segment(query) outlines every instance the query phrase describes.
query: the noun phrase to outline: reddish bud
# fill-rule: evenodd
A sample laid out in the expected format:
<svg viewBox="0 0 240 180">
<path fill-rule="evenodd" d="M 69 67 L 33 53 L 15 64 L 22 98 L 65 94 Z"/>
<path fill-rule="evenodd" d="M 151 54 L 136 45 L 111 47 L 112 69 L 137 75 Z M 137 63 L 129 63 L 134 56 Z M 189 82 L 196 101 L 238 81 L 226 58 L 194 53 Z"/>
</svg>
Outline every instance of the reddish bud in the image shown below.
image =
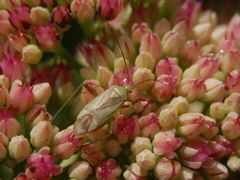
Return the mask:
<svg viewBox="0 0 240 180">
<path fill-rule="evenodd" d="M 99 11 L 100 15 L 103 19 L 110 20 L 115 18 L 120 12 L 123 8 L 123 1 L 121 0 L 98 0 L 97 3 L 97 10 Z"/>
<path fill-rule="evenodd" d="M 29 37 L 28 36 L 24 34 L 19 31 L 20 32 L 14 33 L 16 34 L 11 34 L 8 36 L 8 40 L 9 46 L 13 49 L 18 52 L 21 52 L 23 47 L 27 45 L 30 41 Z"/>
<path fill-rule="evenodd" d="M 151 31 L 147 24 L 143 22 L 144 23 L 134 23 L 132 26 L 132 38 L 131 36 L 132 41 L 136 44 L 140 43 L 142 39 L 145 34 Z"/>
<path fill-rule="evenodd" d="M 10 23 L 9 20 L 9 13 L 5 10 L 0 10 L 0 24 L 1 28 L 0 31 L 0 35 L 6 37 L 12 32 L 14 31 L 14 29 Z"/>
<path fill-rule="evenodd" d="M 240 94 L 240 72 L 239 70 L 235 70 L 233 71 L 229 74 L 228 75 L 225 83 L 229 94 L 233 93 L 234 92 L 239 92 Z"/>
<path fill-rule="evenodd" d="M 234 112 L 232 112 L 228 114 L 226 118 L 222 123 L 221 130 L 222 128 L 222 132 L 224 136 L 225 137 L 231 140 L 234 139 L 238 138 L 240 135 L 239 127 L 240 125 L 240 118 L 238 114 Z"/>
<path fill-rule="evenodd" d="M 199 43 L 197 42 L 199 41 L 193 40 L 189 40 L 185 42 L 183 49 L 182 48 L 181 54 L 186 60 L 183 62 L 187 64 L 186 65 L 195 63 L 200 55 L 201 51 L 201 47 Z M 188 62 L 185 62 L 186 61 Z"/>
</svg>

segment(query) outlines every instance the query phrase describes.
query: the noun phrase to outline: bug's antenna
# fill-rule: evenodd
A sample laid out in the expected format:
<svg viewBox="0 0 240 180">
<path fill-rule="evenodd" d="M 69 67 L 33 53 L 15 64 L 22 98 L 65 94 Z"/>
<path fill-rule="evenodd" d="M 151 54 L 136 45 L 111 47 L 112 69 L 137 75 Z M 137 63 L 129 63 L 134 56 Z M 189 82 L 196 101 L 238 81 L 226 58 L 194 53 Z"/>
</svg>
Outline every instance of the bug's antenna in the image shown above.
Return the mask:
<svg viewBox="0 0 240 180">
<path fill-rule="evenodd" d="M 123 58 L 125 67 L 127 72 L 127 84 L 129 84 L 129 76 L 130 78 L 129 73 L 126 60 L 125 56 L 119 42 L 114 32 L 109 24 L 108 23 L 110 30 L 110 31 L 117 43 L 118 48 L 119 48 Z"/>
<path fill-rule="evenodd" d="M 81 83 L 75 90 L 70 97 L 67 98 L 67 99 L 57 112 L 54 114 L 56 115 L 54 115 L 52 120 L 54 120 L 59 114 L 62 110 L 70 101 L 80 89 L 82 87 L 83 83 Z"/>
</svg>

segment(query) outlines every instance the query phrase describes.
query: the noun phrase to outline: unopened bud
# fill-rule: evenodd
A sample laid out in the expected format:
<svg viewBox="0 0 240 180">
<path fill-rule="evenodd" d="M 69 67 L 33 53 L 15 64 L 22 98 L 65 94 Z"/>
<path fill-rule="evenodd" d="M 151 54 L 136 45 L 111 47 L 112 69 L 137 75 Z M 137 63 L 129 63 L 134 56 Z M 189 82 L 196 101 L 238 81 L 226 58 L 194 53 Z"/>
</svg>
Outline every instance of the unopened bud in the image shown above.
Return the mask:
<svg viewBox="0 0 240 180">
<path fill-rule="evenodd" d="M 240 94 L 240 80 L 239 82 L 240 76 L 240 71 L 238 70 L 233 70 L 232 72 L 228 74 L 225 84 L 229 94 L 231 94 L 235 92 L 239 92 Z"/>
<path fill-rule="evenodd" d="M 96 77 L 96 80 L 98 80 L 100 84 L 103 88 L 107 88 L 108 86 L 108 82 L 110 81 L 112 74 L 112 73 L 108 68 L 103 66 L 99 66 L 98 69 Z"/>
<path fill-rule="evenodd" d="M 132 151 L 134 155 L 136 155 L 143 151 L 144 150 L 149 149 L 147 150 L 151 150 L 152 149 L 152 145 L 150 139 L 145 137 L 136 137 L 134 141 L 131 146 L 131 151 Z"/>
<path fill-rule="evenodd" d="M 129 63 L 128 60 L 127 60 L 122 57 L 120 58 L 118 58 L 114 60 L 114 72 L 123 70 L 127 69 L 126 68 L 125 62 L 128 66 Z"/>
<path fill-rule="evenodd" d="M 238 138 L 240 135 L 239 127 L 240 125 L 240 118 L 238 114 L 234 112 L 232 112 L 228 114 L 226 118 L 222 123 L 221 130 L 222 128 L 222 132 L 224 136 L 225 137 L 231 140 L 234 139 Z"/>
<path fill-rule="evenodd" d="M 229 174 L 228 170 L 226 166 L 217 161 L 213 161 L 209 163 L 204 168 L 203 172 L 204 171 L 208 179 L 215 180 L 227 179 L 229 175 Z"/>
<path fill-rule="evenodd" d="M 225 118 L 226 112 L 225 105 L 221 102 L 214 102 L 216 103 L 212 103 L 210 106 L 209 110 L 210 116 L 216 119 L 220 119 L 221 120 Z"/>
<path fill-rule="evenodd" d="M 188 107 L 188 111 L 186 112 L 193 113 L 202 113 L 205 109 L 205 103 L 199 101 L 195 101 L 191 103 L 190 103 Z"/>
<path fill-rule="evenodd" d="M 22 53 L 22 61 L 29 64 L 38 64 L 40 61 L 42 57 L 42 52 L 37 46 L 33 44 L 30 44 L 28 45 L 24 47 L 23 46 Z"/>
<path fill-rule="evenodd" d="M 39 6 L 31 8 L 30 17 L 34 24 L 35 23 L 37 25 L 41 26 L 46 25 L 49 19 L 50 15 L 49 10 L 46 8 L 40 7 L 42 6 Z"/>
<path fill-rule="evenodd" d="M 37 148 L 42 148 L 40 147 L 48 146 L 51 140 L 52 140 L 53 132 L 53 127 L 51 123 L 52 122 L 46 121 L 41 121 L 34 127 L 33 128 L 30 133 L 30 137 L 31 137 L 30 141 L 33 146 Z"/>
<path fill-rule="evenodd" d="M 7 77 L 4 75 L 0 75 L 0 85 L 1 85 L 7 88 L 8 90 L 9 86 L 9 81 L 8 77 Z"/>
<path fill-rule="evenodd" d="M 209 39 L 211 34 L 212 28 L 212 27 L 211 23 L 207 22 L 207 23 L 198 24 L 193 27 L 193 35 L 194 39 L 198 40 L 200 43 L 201 44 L 205 44 Z"/>
<path fill-rule="evenodd" d="M 197 60 L 200 55 L 201 51 L 201 47 L 198 41 L 196 40 L 188 40 L 184 45 L 183 50 L 182 48 L 181 54 L 186 60 L 183 61 L 184 65 L 189 66 L 187 65 L 192 64 L 197 61 Z"/>
<path fill-rule="evenodd" d="M 231 171 L 235 172 L 239 172 L 240 170 L 240 161 L 239 157 L 235 156 L 231 156 L 228 160 L 227 163 L 228 169 L 229 167 Z"/>
<path fill-rule="evenodd" d="M 200 14 L 197 21 L 199 22 L 197 22 L 198 24 L 205 23 L 209 23 L 213 26 L 211 27 L 215 27 L 215 26 L 217 23 L 217 16 L 216 12 L 210 10 L 206 10 L 208 11 L 205 11 L 201 13 Z"/>
<path fill-rule="evenodd" d="M 149 68 L 147 69 L 153 70 L 153 69 L 155 65 L 156 61 L 152 56 L 150 53 L 146 52 L 141 52 L 136 58 L 135 63 L 136 67 L 142 67 Z"/>
<path fill-rule="evenodd" d="M 7 136 L 3 133 L 0 132 L 0 160 L 4 159 L 7 155 L 7 150 L 8 140 Z"/>
<path fill-rule="evenodd" d="M 33 85 L 33 89 L 32 92 L 33 90 L 34 102 L 36 104 L 47 104 L 47 103 L 49 100 L 52 94 L 52 89 L 49 83 L 39 83 L 41 84 L 37 84 Z"/>
<path fill-rule="evenodd" d="M 190 68 L 185 69 L 184 73 L 183 71 L 182 79 L 189 78 L 193 78 L 195 79 L 200 78 L 200 67 L 197 65 L 195 64 L 189 67 Z"/>
<path fill-rule="evenodd" d="M 163 18 L 159 20 L 159 22 L 158 20 L 154 26 L 154 32 L 158 34 L 159 38 L 162 38 L 166 32 L 167 33 L 171 28 L 171 25 L 169 21 L 167 19 Z"/>
<path fill-rule="evenodd" d="M 178 121 L 176 111 L 172 108 L 171 107 L 169 108 L 164 109 L 160 112 L 159 117 L 159 122 L 161 126 L 162 128 L 163 126 L 163 129 L 167 130 L 171 129 L 175 127 Z"/>
<path fill-rule="evenodd" d="M 78 161 L 76 162 L 70 167 L 68 171 L 69 173 L 69 178 L 82 180 L 86 180 L 89 176 L 91 173 L 92 175 L 92 169 L 88 162 L 86 161 Z"/>
<path fill-rule="evenodd" d="M 107 20 L 111 20 L 115 18 L 120 12 L 123 8 L 123 1 L 121 0 L 98 0 L 97 3 L 97 9 L 99 12 L 102 18 Z"/>
<path fill-rule="evenodd" d="M 106 142 L 106 148 L 107 154 L 111 157 L 117 157 L 120 153 L 122 150 L 122 148 L 120 144 L 117 140 L 113 139 L 111 140 Z"/>
<path fill-rule="evenodd" d="M 186 98 L 181 96 L 179 96 L 174 98 L 173 98 L 169 104 L 169 107 L 171 107 L 176 111 L 177 115 L 180 115 L 188 111 L 188 108 L 189 104 Z"/>
<path fill-rule="evenodd" d="M 141 168 L 137 163 L 132 163 L 128 168 L 123 174 L 123 177 L 127 180 L 145 179 L 146 179 L 147 172 L 146 170 Z"/>
<path fill-rule="evenodd" d="M 0 84 L 0 107 L 4 107 L 2 106 L 6 105 L 8 98 L 8 89 L 4 86 Z"/>
<path fill-rule="evenodd" d="M 14 29 L 11 24 L 9 20 L 9 15 L 8 11 L 4 10 L 0 10 L 0 24 L 1 28 L 0 31 L 0 35 L 3 36 L 7 37 L 10 33 L 14 31 Z"/>
<path fill-rule="evenodd" d="M 152 151 L 148 150 L 143 150 L 143 151 L 138 154 L 137 154 L 136 158 L 136 162 L 140 167 L 140 168 L 148 170 L 154 169 L 155 166 L 157 162 L 157 157 Z"/>
<path fill-rule="evenodd" d="M 182 44 L 182 40 L 180 34 L 177 32 L 173 31 L 169 31 L 169 32 L 165 34 L 162 40 L 163 50 L 164 55 L 169 56 L 177 56 L 180 48 Z"/>
<path fill-rule="evenodd" d="M 138 67 L 135 71 L 133 75 L 133 81 L 136 86 L 137 89 L 142 90 L 147 90 L 153 85 L 155 77 L 154 76 L 154 75 L 150 69 L 144 68 L 140 68 Z"/>
<path fill-rule="evenodd" d="M 235 92 L 233 93 L 229 96 L 225 98 L 224 103 L 225 108 L 225 112 L 233 112 L 240 113 L 239 105 L 240 101 L 240 93 Z"/>
<path fill-rule="evenodd" d="M 232 51 L 224 53 L 221 57 L 220 55 L 220 60 L 219 58 L 221 65 L 221 70 L 226 73 L 230 73 L 232 71 L 236 69 L 239 69 L 240 67 L 239 61 L 240 57 L 240 53 L 238 51 L 232 50 Z"/>
<path fill-rule="evenodd" d="M 29 143 L 27 139 L 23 136 L 21 135 L 19 136 L 14 136 L 9 143 L 9 144 L 8 148 L 10 157 L 18 161 L 19 162 L 24 160 L 29 156 L 31 152 L 31 148 Z"/>
<path fill-rule="evenodd" d="M 217 44 L 220 42 L 221 42 L 221 41 L 224 37 L 225 31 L 226 33 L 226 27 L 227 29 L 226 25 L 220 25 L 216 27 L 215 27 L 211 34 L 211 37 L 210 38 L 212 43 Z"/>
<path fill-rule="evenodd" d="M 149 27 L 148 28 L 148 24 L 143 22 L 144 23 L 134 23 L 132 26 L 132 36 L 131 38 L 135 44 L 136 44 L 140 43 L 142 39 L 145 34 L 151 31 Z"/>
</svg>

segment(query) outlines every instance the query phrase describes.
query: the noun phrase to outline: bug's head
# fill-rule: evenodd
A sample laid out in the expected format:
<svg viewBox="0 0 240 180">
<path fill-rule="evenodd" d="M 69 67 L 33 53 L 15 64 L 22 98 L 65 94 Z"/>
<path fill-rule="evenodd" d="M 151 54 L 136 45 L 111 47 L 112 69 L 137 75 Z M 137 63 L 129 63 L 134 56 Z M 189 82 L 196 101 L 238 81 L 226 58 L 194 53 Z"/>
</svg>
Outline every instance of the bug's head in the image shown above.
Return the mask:
<svg viewBox="0 0 240 180">
<path fill-rule="evenodd" d="M 95 124 L 91 115 L 87 114 L 88 115 L 85 115 L 81 117 L 77 118 L 77 119 L 74 124 L 74 130 L 73 128 L 74 134 L 78 136 L 87 134 L 87 133 L 92 131 L 94 129 L 93 127 Z"/>
</svg>

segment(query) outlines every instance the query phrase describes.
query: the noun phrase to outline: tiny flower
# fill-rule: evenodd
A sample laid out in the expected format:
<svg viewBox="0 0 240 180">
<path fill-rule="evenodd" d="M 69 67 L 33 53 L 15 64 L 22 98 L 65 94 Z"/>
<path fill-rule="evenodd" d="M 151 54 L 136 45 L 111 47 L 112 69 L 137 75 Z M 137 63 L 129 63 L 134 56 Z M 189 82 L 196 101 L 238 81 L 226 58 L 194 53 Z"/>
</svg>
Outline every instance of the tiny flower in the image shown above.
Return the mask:
<svg viewBox="0 0 240 180">
<path fill-rule="evenodd" d="M 11 141 L 9 142 L 8 149 L 10 157 L 20 162 L 24 160 L 29 156 L 31 152 L 31 148 L 29 143 L 27 139 L 22 135 L 18 136 L 16 136 L 12 137 Z"/>
<path fill-rule="evenodd" d="M 159 121 L 156 114 L 151 112 L 151 113 L 148 114 L 138 119 L 141 129 L 141 135 L 145 137 L 152 137 L 150 138 L 154 137 L 154 136 L 158 131 L 159 133 L 160 127 Z"/>
<path fill-rule="evenodd" d="M 70 27 L 71 21 L 71 17 L 70 13 L 69 4 L 65 3 L 66 4 L 62 6 L 58 6 L 53 9 L 51 17 L 51 23 L 57 27 L 57 29 L 64 30 L 68 29 Z"/>
<path fill-rule="evenodd" d="M 93 19 L 95 14 L 94 3 L 94 1 L 92 0 L 86 0 L 88 1 L 80 0 L 73 0 L 71 3 L 70 7 L 72 14 L 72 16 L 76 18 L 79 22 L 87 22 Z"/>
<path fill-rule="evenodd" d="M 120 144 L 117 140 L 113 139 L 110 140 L 105 143 L 106 149 L 107 154 L 111 157 L 116 157 L 121 153 L 122 149 L 121 145 Z"/>
<path fill-rule="evenodd" d="M 201 98 L 204 102 L 211 102 L 220 100 L 224 97 L 225 93 L 225 85 L 220 81 L 216 79 L 212 78 L 205 80 L 204 85 L 205 83 L 206 89 L 206 91 Z"/>
<path fill-rule="evenodd" d="M 143 150 L 143 151 L 138 154 L 137 154 L 136 158 L 136 162 L 140 167 L 140 168 L 148 170 L 154 169 L 155 166 L 157 162 L 157 158 L 155 154 L 149 150 Z"/>
<path fill-rule="evenodd" d="M 65 159 L 69 158 L 73 153 L 79 149 L 83 142 L 83 139 L 84 138 L 75 136 L 73 132 L 73 128 L 71 127 L 68 128 L 63 130 L 59 132 L 54 136 L 53 141 L 52 149 L 53 151 L 56 155 L 57 156 L 62 158 Z"/>
<path fill-rule="evenodd" d="M 0 24 L 1 28 L 0 31 L 0 35 L 3 36 L 7 37 L 10 33 L 14 31 L 14 29 L 10 23 L 9 20 L 9 13 L 5 10 L 0 10 Z"/>
<path fill-rule="evenodd" d="M 220 63 L 218 59 L 214 57 L 210 56 L 204 56 L 206 57 L 201 57 L 197 62 L 198 67 L 199 65 L 200 71 L 200 75 L 201 79 L 205 79 L 209 78 L 214 74 L 216 73 L 219 67 Z"/>
<path fill-rule="evenodd" d="M 14 5 L 12 11 L 11 10 L 9 19 L 13 26 L 17 29 L 18 29 L 22 31 L 26 31 L 31 30 L 32 24 L 32 22 L 30 16 L 30 8 L 22 4 L 23 5 Z"/>
<path fill-rule="evenodd" d="M 182 44 L 182 41 L 180 33 L 174 31 L 170 31 L 168 32 L 164 35 L 161 44 L 162 42 L 163 50 L 163 54 L 167 56 L 177 56 L 179 52 L 180 48 Z"/>
<path fill-rule="evenodd" d="M 162 53 L 162 46 L 159 38 L 157 34 L 156 33 L 148 32 L 142 37 L 142 38 L 139 51 L 140 53 L 143 52 L 149 52 L 155 60 L 157 60 L 161 57 Z"/>
<path fill-rule="evenodd" d="M 5 54 L 4 52 L 4 57 L 2 61 L 0 62 L 0 66 L 3 73 L 3 75 L 4 75 L 8 77 L 11 83 L 16 79 L 23 80 L 27 66 L 26 65 L 24 62 L 22 62 L 18 56 L 15 56 L 7 52 Z"/>
<path fill-rule="evenodd" d="M 180 67 L 177 65 L 176 60 L 175 58 L 168 58 L 160 60 L 156 66 L 156 76 L 158 77 L 163 74 L 171 75 L 172 76 L 176 78 L 179 83 L 180 80 L 182 75 L 182 71 Z"/>
<path fill-rule="evenodd" d="M 149 149 L 147 150 L 151 150 L 152 149 L 152 145 L 149 138 L 143 137 L 136 137 L 134 141 L 131 145 L 131 151 L 132 151 L 134 155 L 136 155 L 143 151 L 144 150 Z"/>
<path fill-rule="evenodd" d="M 240 125 L 240 119 L 238 114 L 234 112 L 230 112 L 227 116 L 225 120 L 222 123 L 221 129 L 224 136 L 225 137 L 231 140 L 234 139 L 238 138 L 240 135 L 239 127 Z"/>
<path fill-rule="evenodd" d="M 173 108 L 177 114 L 178 115 L 180 115 L 187 112 L 188 110 L 189 104 L 186 98 L 181 96 L 177 96 L 179 97 L 174 97 L 169 104 L 169 107 Z"/>
<path fill-rule="evenodd" d="M 47 50 L 52 50 L 57 46 L 58 42 L 58 38 L 59 38 L 53 27 L 49 22 L 47 25 L 43 26 L 37 26 L 35 30 L 35 33 L 37 41 L 39 44 L 41 46 Z"/>
<path fill-rule="evenodd" d="M 102 66 L 99 66 L 97 72 L 96 76 L 96 80 L 99 81 L 99 82 L 101 86 L 101 87 L 106 88 L 108 87 L 108 83 L 110 80 L 112 76 L 112 72 L 106 67 Z"/>
<path fill-rule="evenodd" d="M 181 139 L 175 137 L 175 135 L 173 131 L 163 131 L 165 132 L 160 132 L 155 135 L 152 143 L 154 148 L 154 152 L 156 155 L 163 156 L 167 157 L 171 159 L 175 158 L 176 154 L 174 151 L 179 147 L 181 146 Z"/>
<path fill-rule="evenodd" d="M 32 86 L 31 86 L 27 84 L 21 84 L 23 83 L 19 80 L 15 80 L 12 85 L 9 95 L 9 99 L 8 106 L 13 108 L 16 112 L 20 114 L 25 112 L 31 108 L 33 104 L 34 97 L 32 91 Z"/>
<path fill-rule="evenodd" d="M 162 157 L 158 162 L 154 170 L 155 176 L 156 177 L 159 179 L 170 180 L 170 179 L 174 179 L 179 176 L 180 171 L 181 167 L 180 163 L 176 161 L 168 159 L 169 158 Z"/>
<path fill-rule="evenodd" d="M 103 161 L 106 157 L 106 155 L 104 151 L 104 144 L 102 143 L 94 143 L 92 144 L 91 144 L 82 148 L 82 153 L 81 155 L 82 159 L 87 160 L 90 165 L 95 166 Z"/>
<path fill-rule="evenodd" d="M 231 96 L 226 97 L 224 101 L 225 113 L 232 112 L 240 113 L 239 107 L 240 99 L 240 93 L 235 92 L 230 95 Z"/>
<path fill-rule="evenodd" d="M 174 77 L 170 75 L 163 74 L 159 76 L 154 84 L 153 89 L 152 87 L 152 92 L 156 98 L 159 102 L 164 102 L 169 101 L 172 97 L 172 96 L 176 95 L 177 85 L 177 79 Z"/>
<path fill-rule="evenodd" d="M 205 121 L 204 116 L 200 113 L 184 113 L 186 114 L 182 114 L 179 118 L 179 126 L 177 130 L 178 134 L 183 136 L 187 138 L 188 139 L 194 139 L 198 137 L 201 133 L 203 128 L 203 125 Z"/>
<path fill-rule="evenodd" d="M 164 130 L 168 130 L 173 128 L 177 125 L 178 121 L 176 112 L 173 108 L 169 107 L 170 108 L 166 108 L 160 111 L 159 117 L 158 117 L 160 125 L 161 125 L 161 128 L 162 126 Z"/>
<path fill-rule="evenodd" d="M 8 98 L 8 89 L 4 86 L 0 84 L 0 107 L 4 107 L 2 106 L 6 105 Z"/>
<path fill-rule="evenodd" d="M 99 180 L 103 180 L 108 179 L 115 180 L 119 179 L 119 175 L 120 176 L 122 171 L 120 167 L 118 166 L 117 165 L 116 161 L 112 159 L 110 159 L 105 161 L 104 161 L 100 163 L 97 167 L 96 172 L 96 178 Z"/>
<path fill-rule="evenodd" d="M 30 38 L 25 34 L 23 34 L 23 33 L 19 31 L 14 34 L 10 34 L 8 37 L 8 40 L 9 46 L 13 49 L 18 52 L 21 52 L 24 46 L 25 46 L 30 42 Z"/>
<path fill-rule="evenodd" d="M 198 24 L 194 26 L 192 32 L 193 30 L 193 38 L 199 41 L 201 45 L 202 44 L 205 44 L 210 38 L 211 32 L 213 28 L 211 24 L 212 23 L 207 22 L 205 23 Z"/>
<path fill-rule="evenodd" d="M 33 146 L 37 148 L 40 148 L 49 145 L 50 141 L 52 140 L 53 132 L 53 128 L 52 124 L 48 121 L 41 121 L 34 127 L 33 128 L 30 133 L 30 141 Z"/>
<path fill-rule="evenodd" d="M 212 103 L 209 108 L 209 110 L 210 116 L 216 119 L 221 120 L 225 118 L 226 113 L 226 109 L 224 103 L 220 102 L 214 102 L 216 103 Z"/>
<path fill-rule="evenodd" d="M 22 61 L 26 63 L 33 64 L 38 64 L 40 61 L 42 57 L 42 52 L 37 46 L 33 44 L 29 44 L 29 45 L 24 46 L 22 50 Z"/>
<path fill-rule="evenodd" d="M 40 7 L 42 6 L 38 6 L 36 7 L 32 7 L 30 13 L 30 17 L 33 23 L 39 26 L 43 26 L 46 25 L 49 19 L 50 15 L 49 10 L 46 8 Z"/>
<path fill-rule="evenodd" d="M 14 136 L 18 135 L 18 134 L 20 130 L 20 125 L 19 123 L 14 117 L 12 109 L 8 109 L 4 110 L 5 109 L 0 109 L 0 132 L 4 133 L 8 138 L 12 138 Z"/>
<path fill-rule="evenodd" d="M 203 168 L 205 169 L 203 170 L 206 175 L 207 178 L 209 179 L 216 180 L 223 179 L 227 179 L 229 175 L 229 174 L 228 170 L 226 166 L 217 161 L 212 161 L 210 162 L 206 165 L 207 166 Z"/>
<path fill-rule="evenodd" d="M 230 156 L 227 162 L 227 165 L 229 169 L 233 172 L 239 172 L 240 170 L 240 161 L 239 157 L 235 156 Z"/>
<path fill-rule="evenodd" d="M 133 117 L 120 117 L 115 120 L 114 134 L 118 140 L 120 144 L 125 144 L 130 141 L 134 140 L 134 138 L 140 134 L 140 129 L 139 122 Z"/>
<path fill-rule="evenodd" d="M 238 70 L 234 70 L 230 73 L 229 73 L 225 82 L 227 90 L 228 90 L 229 94 L 231 94 L 235 92 L 239 92 L 240 94 L 240 71 Z"/>
<path fill-rule="evenodd" d="M 144 177 L 147 175 L 147 171 L 144 169 L 140 168 L 140 166 L 136 163 L 132 163 L 128 168 L 123 174 L 123 177 L 127 180 L 137 180 L 142 179 L 140 180 L 145 180 L 148 178 Z"/>
<path fill-rule="evenodd" d="M 136 68 L 136 69 L 133 74 L 133 82 L 136 86 L 137 90 L 138 90 L 142 91 L 147 90 L 151 88 L 154 82 L 155 77 L 151 70 L 143 67 L 140 67 Z"/>
<path fill-rule="evenodd" d="M 71 166 L 68 171 L 69 173 L 69 178 L 73 179 L 77 179 L 86 180 L 92 172 L 93 171 L 91 167 L 87 161 L 78 161 L 76 162 L 72 165 Z"/>
<path fill-rule="evenodd" d="M 154 24 L 154 32 L 158 34 L 159 38 L 162 38 L 164 35 L 165 34 L 169 31 L 170 31 L 171 27 L 171 25 L 169 21 L 165 18 L 162 18 Z"/>
<path fill-rule="evenodd" d="M 52 89 L 49 83 L 41 83 L 33 85 L 33 89 L 32 90 L 34 98 L 34 103 L 37 104 L 47 104 L 47 103 L 49 100 L 52 94 Z"/>
<path fill-rule="evenodd" d="M 197 60 L 200 55 L 201 51 L 201 47 L 198 41 L 194 40 L 189 40 L 187 41 L 186 41 L 184 45 L 182 50 L 181 51 L 181 55 L 186 59 L 183 63 L 187 65 L 191 64 L 197 61 Z"/>
<path fill-rule="evenodd" d="M 3 133 L 0 132 L 0 160 L 4 159 L 7 155 L 7 152 L 8 140 L 7 136 Z"/>
<path fill-rule="evenodd" d="M 134 23 L 132 26 L 132 38 L 131 36 L 132 41 L 136 44 L 139 44 L 140 43 L 142 39 L 145 34 L 151 31 L 150 28 L 149 28 L 147 23 L 143 22 L 141 23 Z"/>
<path fill-rule="evenodd" d="M 220 62 L 221 70 L 226 73 L 229 73 L 235 69 L 238 69 L 240 68 L 239 57 L 240 59 L 240 53 L 238 51 L 234 50 L 228 52 L 226 52 L 221 56 L 220 57 Z M 238 70 L 234 70 L 236 71 Z"/>
<path fill-rule="evenodd" d="M 142 52 L 136 57 L 135 62 L 135 66 L 138 67 L 143 67 L 147 68 L 151 70 L 153 70 L 154 66 L 155 66 L 156 60 L 154 59 L 153 58 L 151 54 L 147 52 Z"/>
<path fill-rule="evenodd" d="M 206 90 L 206 87 L 203 80 L 201 79 L 194 79 L 186 78 L 181 81 L 180 86 L 178 89 L 178 95 L 186 97 L 189 101 L 193 101 L 197 99 L 203 95 Z"/>
<path fill-rule="evenodd" d="M 212 153 L 211 149 L 209 145 L 206 141 L 200 140 L 196 140 L 192 141 L 189 141 L 184 144 L 181 148 L 180 151 L 180 155 L 183 160 L 184 165 L 185 165 L 190 168 L 195 169 L 199 169 L 200 167 L 204 167 L 204 165 L 208 163 L 212 158 L 211 157 L 211 153 Z"/>
<path fill-rule="evenodd" d="M 102 18 L 106 20 L 110 20 L 115 18 L 120 12 L 123 8 L 123 1 L 121 0 L 98 0 L 97 3 L 97 10 Z"/>
<path fill-rule="evenodd" d="M 218 132 L 218 127 L 216 123 L 216 120 L 210 117 L 206 116 L 204 117 L 205 121 L 203 125 L 203 130 L 202 128 L 201 136 L 205 139 L 209 140 L 216 136 L 216 135 Z"/>
<path fill-rule="evenodd" d="M 43 147 L 36 153 L 31 154 L 27 161 L 25 172 L 26 176 L 30 179 L 41 179 L 48 180 L 52 179 L 53 176 L 56 176 L 62 173 L 63 171 L 63 169 L 59 166 L 55 164 L 53 160 L 54 160 L 52 156 L 49 155 L 50 149 L 47 147 Z"/>
<path fill-rule="evenodd" d="M 25 117 L 25 123 L 27 127 L 27 128 L 31 129 L 39 123 L 39 122 L 44 121 L 50 121 L 52 118 L 51 114 L 47 111 L 47 109 L 45 105 L 34 105 L 28 112 Z"/>
</svg>

